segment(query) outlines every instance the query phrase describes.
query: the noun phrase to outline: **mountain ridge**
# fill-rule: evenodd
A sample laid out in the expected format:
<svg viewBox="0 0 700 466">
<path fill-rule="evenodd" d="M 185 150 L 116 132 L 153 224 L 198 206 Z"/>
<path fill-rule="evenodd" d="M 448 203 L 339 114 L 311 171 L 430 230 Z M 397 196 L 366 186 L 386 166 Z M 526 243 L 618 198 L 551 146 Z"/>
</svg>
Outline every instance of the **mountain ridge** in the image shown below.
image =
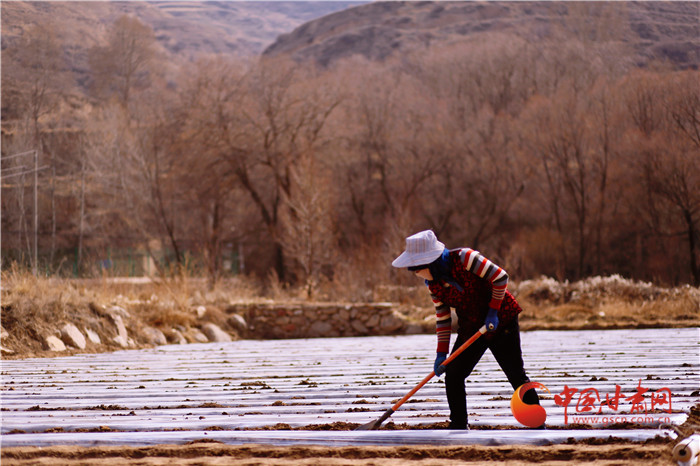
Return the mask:
<svg viewBox="0 0 700 466">
<path fill-rule="evenodd" d="M 299 26 L 292 32 L 282 35 L 262 52 L 264 56 L 290 55 L 298 61 L 312 59 L 324 66 L 351 55 L 361 55 L 370 60 L 383 60 L 398 51 L 409 53 L 417 49 L 463 42 L 484 33 L 508 33 L 535 41 L 547 38 L 562 40 L 573 37 L 592 42 L 612 41 L 630 45 L 637 61 L 641 65 L 653 60 L 669 61 L 681 68 L 697 68 L 700 64 L 700 2 L 616 2 L 610 3 L 564 2 L 376 2 L 357 6 L 312 20 Z"/>
<path fill-rule="evenodd" d="M 211 2 L 181 1 L 127 2 L 14 1 L 0 3 L 2 15 L 2 49 L 15 42 L 30 25 L 50 23 L 56 27 L 59 38 L 69 47 L 90 47 L 99 43 L 108 27 L 121 15 L 133 15 L 153 29 L 160 45 L 169 53 L 189 58 L 202 54 L 228 54 L 243 57 L 256 56 L 280 34 L 291 30 L 309 20 L 360 3 L 356 1 L 283 2 L 233 2 L 229 1 Z"/>
</svg>

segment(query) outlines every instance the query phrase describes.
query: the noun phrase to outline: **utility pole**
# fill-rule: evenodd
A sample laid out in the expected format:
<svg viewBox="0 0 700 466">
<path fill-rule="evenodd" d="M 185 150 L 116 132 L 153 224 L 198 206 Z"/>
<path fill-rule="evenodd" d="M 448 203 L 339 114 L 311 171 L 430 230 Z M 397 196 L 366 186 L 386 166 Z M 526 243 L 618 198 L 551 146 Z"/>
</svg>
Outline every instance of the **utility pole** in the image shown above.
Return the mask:
<svg viewBox="0 0 700 466">
<path fill-rule="evenodd" d="M 22 156 L 34 154 L 34 169 L 28 169 L 27 165 L 22 165 L 12 168 L 5 169 L 0 172 L 0 178 L 5 179 L 19 176 L 23 176 L 30 173 L 34 174 L 33 196 L 34 224 L 32 255 L 32 272 L 35 277 L 38 273 L 38 218 L 38 172 L 49 167 L 47 165 L 40 167 L 38 165 L 38 151 L 37 149 L 2 157 L 2 161 L 10 160 Z M 12 172 L 9 174 L 6 172 Z"/>
<path fill-rule="evenodd" d="M 34 235 L 33 252 L 34 260 L 32 270 L 35 277 L 37 276 L 38 272 L 38 170 L 38 150 L 34 150 Z"/>
</svg>

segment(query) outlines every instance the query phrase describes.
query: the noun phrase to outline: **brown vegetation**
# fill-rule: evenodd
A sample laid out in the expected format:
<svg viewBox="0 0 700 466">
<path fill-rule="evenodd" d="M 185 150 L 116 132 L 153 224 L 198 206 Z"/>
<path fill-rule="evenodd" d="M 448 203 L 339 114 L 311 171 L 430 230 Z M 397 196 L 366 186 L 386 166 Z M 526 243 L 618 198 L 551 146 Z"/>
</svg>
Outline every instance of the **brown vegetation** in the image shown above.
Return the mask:
<svg viewBox="0 0 700 466">
<path fill-rule="evenodd" d="M 525 311 L 521 316 L 521 329 L 605 329 L 628 328 L 681 327 L 692 327 L 700 325 L 700 291 L 697 287 L 685 286 L 673 288 L 663 288 L 647 283 L 635 282 L 616 276 L 609 277 L 593 277 L 573 283 L 562 283 L 546 278 L 525 281 L 514 287 L 514 291 Z"/>
<path fill-rule="evenodd" d="M 2 273 L 1 315 L 2 321 L 2 348 L 10 351 L 2 357 L 20 358 L 56 355 L 45 348 L 45 337 L 60 334 L 59 328 L 70 322 L 81 329 L 91 329 L 100 337 L 102 345 L 89 343 L 83 352 L 113 351 L 122 347 L 112 339 L 117 332 L 109 308 L 117 306 L 123 315 L 129 335 L 133 340 L 131 347 L 152 346 L 152 341 L 144 329 L 151 327 L 162 330 L 170 343 L 178 340 L 170 339 L 172 330 L 179 327 L 188 342 L 194 342 L 189 331 L 209 322 L 216 324 L 233 335 L 237 335 L 237 331 L 226 319 L 223 310 L 238 302 L 259 302 L 257 287 L 240 279 L 228 280 L 212 290 L 202 281 L 185 277 L 175 280 L 134 283 L 103 280 L 74 280 L 36 277 L 15 267 Z M 82 352 L 74 348 L 69 348 L 69 352 Z"/>
<path fill-rule="evenodd" d="M 320 334 L 300 334 L 300 329 L 288 324 L 293 311 L 306 308 L 304 318 L 310 323 L 319 322 L 324 312 L 338 312 L 350 329 L 374 315 L 376 322 L 361 327 L 360 335 L 383 334 L 376 310 L 378 306 L 397 317 L 402 331 L 433 333 L 435 312 L 425 287 L 377 287 L 368 295 L 370 300 L 391 304 L 371 306 L 347 304 L 352 295 L 331 294 L 332 288 L 320 287 L 318 295 L 326 297 L 327 302 L 307 303 L 306 286 L 297 288 L 261 287 L 253 280 L 238 278 L 218 281 L 212 288 L 205 280 L 185 276 L 162 280 L 124 281 L 108 279 L 68 279 L 36 277 L 15 267 L 2 273 L 1 313 L 3 357 L 22 358 L 56 355 L 45 347 L 46 336 L 60 335 L 59 328 L 70 322 L 81 330 L 90 329 L 99 335 L 102 344 L 89 343 L 82 352 L 113 351 L 124 347 L 113 339 L 117 331 L 112 315 L 114 307 L 122 315 L 133 348 L 152 346 L 154 342 L 149 328 L 160 330 L 169 343 L 196 342 L 195 332 L 209 323 L 215 324 L 234 338 L 282 338 L 338 335 L 330 326 Z M 511 284 L 510 288 L 525 310 L 519 317 L 522 330 L 557 330 L 679 327 L 700 327 L 700 290 L 696 287 L 665 288 L 612 276 L 603 278 L 595 277 L 572 283 L 543 278 Z M 247 327 L 242 329 L 232 317 L 234 313 L 247 319 Z M 69 347 L 68 352 L 82 351 Z"/>
<path fill-rule="evenodd" d="M 72 83 L 61 54 L 62 46 L 49 30 L 39 26 L 3 50 L 3 131 L 2 242 L 3 268 L 16 261 L 62 276 L 136 275 L 145 273 L 206 275 L 212 283 L 241 271 L 257 275 L 269 286 L 302 285 L 308 298 L 327 293 L 365 302 L 376 286 L 389 283 L 414 284 L 414 278 L 386 266 L 402 249 L 405 235 L 431 227 L 449 247 L 473 246 L 507 269 L 518 281 L 546 274 L 561 280 L 614 273 L 663 284 L 700 283 L 700 85 L 699 72 L 650 63 L 639 69 L 624 49 L 600 36 L 591 44 L 580 34 L 536 43 L 504 32 L 475 36 L 452 47 L 444 44 L 379 63 L 352 56 L 326 70 L 280 58 L 247 63 L 221 56 L 183 65 L 165 61 L 152 30 L 135 18 L 121 17 L 109 26 L 89 54 L 89 82 Z M 38 232 L 34 229 L 33 167 L 30 157 L 15 154 L 38 150 Z M 41 255 L 37 262 L 32 245 L 36 237 Z"/>
</svg>

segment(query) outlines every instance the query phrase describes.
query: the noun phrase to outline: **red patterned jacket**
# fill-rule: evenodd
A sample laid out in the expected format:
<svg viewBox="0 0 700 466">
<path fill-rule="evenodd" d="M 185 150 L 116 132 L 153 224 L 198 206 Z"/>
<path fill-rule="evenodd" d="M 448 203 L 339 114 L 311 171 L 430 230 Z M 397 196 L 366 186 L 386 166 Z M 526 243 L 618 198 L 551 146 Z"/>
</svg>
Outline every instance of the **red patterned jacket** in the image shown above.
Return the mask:
<svg viewBox="0 0 700 466">
<path fill-rule="evenodd" d="M 454 308 L 458 318 L 459 327 L 458 331 L 460 335 L 469 337 L 483 325 L 489 308 L 498 309 L 499 325 L 495 332 L 486 333 L 485 337 L 489 339 L 515 319 L 522 310 L 513 296 L 507 291 L 508 275 L 504 270 L 483 256 L 477 251 L 467 248 L 450 250 L 448 258 L 450 275 L 463 290 L 443 281 L 436 280 L 427 282 L 436 311 L 437 322 L 436 329 L 438 342 L 437 352 L 449 353 L 451 326 L 451 315 L 450 308 Z"/>
</svg>

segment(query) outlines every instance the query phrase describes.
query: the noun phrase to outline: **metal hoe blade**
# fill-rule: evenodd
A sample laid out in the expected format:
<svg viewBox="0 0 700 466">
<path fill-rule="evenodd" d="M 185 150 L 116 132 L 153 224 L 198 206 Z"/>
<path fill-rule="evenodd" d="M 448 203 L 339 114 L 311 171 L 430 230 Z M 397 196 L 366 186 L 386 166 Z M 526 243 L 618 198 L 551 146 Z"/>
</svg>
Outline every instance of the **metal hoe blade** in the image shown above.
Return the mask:
<svg viewBox="0 0 700 466">
<path fill-rule="evenodd" d="M 436 372 L 432 371 L 426 377 L 399 401 L 390 408 L 377 420 L 363 425 L 354 430 L 377 430 L 383 422 L 395 412 L 404 403 L 411 397 L 433 377 L 434 377 Z M 467 348 L 482 335 L 487 331 L 486 326 L 482 326 L 479 330 L 448 357 L 441 365 L 447 365 Z"/>
<path fill-rule="evenodd" d="M 376 420 L 360 426 L 353 430 L 359 431 L 362 430 L 377 430 L 385 420 L 389 417 L 395 412 L 393 408 L 389 408 L 380 418 Z"/>
</svg>

